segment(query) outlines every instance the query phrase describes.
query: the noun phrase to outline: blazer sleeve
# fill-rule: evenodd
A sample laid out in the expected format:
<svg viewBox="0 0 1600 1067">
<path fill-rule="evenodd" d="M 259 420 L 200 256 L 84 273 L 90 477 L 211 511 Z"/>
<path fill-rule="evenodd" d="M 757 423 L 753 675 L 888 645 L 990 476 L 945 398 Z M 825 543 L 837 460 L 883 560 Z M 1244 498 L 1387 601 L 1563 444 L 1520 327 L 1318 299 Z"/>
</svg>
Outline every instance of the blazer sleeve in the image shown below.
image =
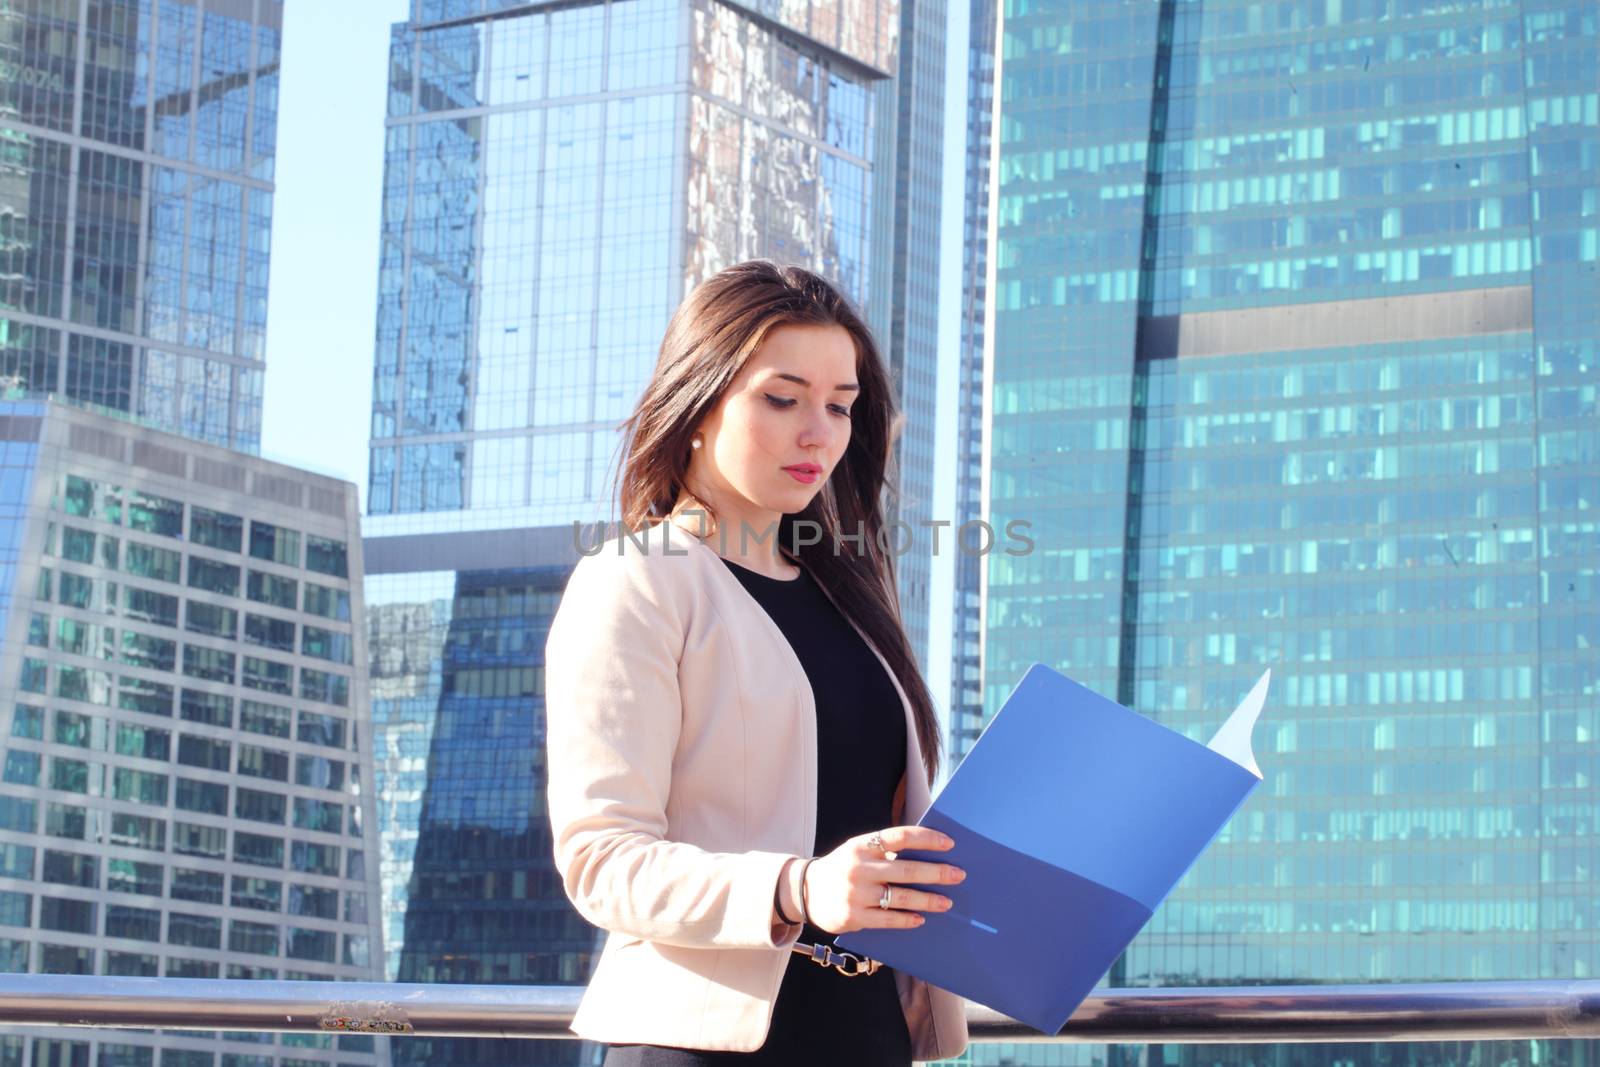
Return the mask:
<svg viewBox="0 0 1600 1067">
<path fill-rule="evenodd" d="M 710 948 L 786 948 L 801 934 L 802 925 L 779 922 L 773 912 L 774 891 L 789 854 L 763 851 L 715 852 L 664 838 L 674 756 L 681 725 L 681 697 L 677 669 L 687 633 L 683 598 L 672 588 L 684 579 L 645 554 L 616 555 L 609 544 L 601 553 L 579 559 L 551 624 L 546 646 L 547 796 L 556 865 L 569 900 L 586 920 L 601 928 L 670 945 Z"/>
</svg>

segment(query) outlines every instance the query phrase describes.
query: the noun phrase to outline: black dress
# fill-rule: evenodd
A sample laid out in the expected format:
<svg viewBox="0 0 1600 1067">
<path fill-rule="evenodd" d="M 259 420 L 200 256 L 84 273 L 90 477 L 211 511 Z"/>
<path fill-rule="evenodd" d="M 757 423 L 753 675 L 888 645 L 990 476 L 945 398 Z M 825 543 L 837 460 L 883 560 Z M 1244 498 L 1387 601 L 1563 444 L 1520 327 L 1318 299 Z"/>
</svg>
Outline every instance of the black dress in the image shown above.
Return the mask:
<svg viewBox="0 0 1600 1067">
<path fill-rule="evenodd" d="M 867 644 L 803 569 L 797 580 L 772 579 L 726 559 L 722 561 L 770 615 L 791 644 L 812 686 L 817 714 L 818 802 L 815 855 L 826 855 L 849 838 L 893 825 L 893 800 L 906 766 L 906 724 L 900 699 L 892 681 Z M 791 951 L 765 1044 L 754 1052 L 713 1051 L 649 1045 L 608 1044 L 603 1067 L 699 1067 L 711 1064 L 770 1065 L 858 1064 L 876 1067 L 909 1067 L 912 1061 L 910 1038 L 891 967 L 882 964 L 874 974 L 849 977 Z M 834 935 L 806 923 L 799 941 L 832 943 Z"/>
</svg>

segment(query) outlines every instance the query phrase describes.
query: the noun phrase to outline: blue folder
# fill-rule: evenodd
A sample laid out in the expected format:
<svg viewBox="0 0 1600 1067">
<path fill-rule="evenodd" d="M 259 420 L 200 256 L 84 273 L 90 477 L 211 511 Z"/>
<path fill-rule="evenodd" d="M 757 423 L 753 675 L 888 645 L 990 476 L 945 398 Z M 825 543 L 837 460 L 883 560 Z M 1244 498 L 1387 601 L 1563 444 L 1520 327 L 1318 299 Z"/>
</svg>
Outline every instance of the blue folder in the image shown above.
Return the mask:
<svg viewBox="0 0 1600 1067">
<path fill-rule="evenodd" d="M 906 972 L 1049 1034 L 1056 1034 L 1262 778 L 1250 751 L 1250 733 L 1265 699 L 1271 671 L 1265 672 L 1207 746 L 1093 692 L 1039 662 L 1030 667 L 918 823 L 946 833 L 956 845 L 946 852 L 906 850 L 895 857 L 953 863 L 968 872 L 963 883 L 929 887 L 953 900 L 947 913 L 925 912 L 925 925 L 914 929 L 865 929 L 838 935 L 834 944 Z"/>
</svg>

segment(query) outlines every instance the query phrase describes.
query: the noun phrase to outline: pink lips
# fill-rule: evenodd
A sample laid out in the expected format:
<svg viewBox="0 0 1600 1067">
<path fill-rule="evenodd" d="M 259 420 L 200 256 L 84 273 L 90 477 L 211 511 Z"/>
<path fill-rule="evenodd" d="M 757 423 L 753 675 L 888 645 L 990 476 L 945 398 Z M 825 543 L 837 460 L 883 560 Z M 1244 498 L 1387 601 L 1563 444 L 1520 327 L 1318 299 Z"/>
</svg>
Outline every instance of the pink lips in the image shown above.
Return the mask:
<svg viewBox="0 0 1600 1067">
<path fill-rule="evenodd" d="M 820 476 L 822 468 L 813 464 L 801 464 L 782 468 L 797 480 L 805 484 L 813 484 Z"/>
</svg>

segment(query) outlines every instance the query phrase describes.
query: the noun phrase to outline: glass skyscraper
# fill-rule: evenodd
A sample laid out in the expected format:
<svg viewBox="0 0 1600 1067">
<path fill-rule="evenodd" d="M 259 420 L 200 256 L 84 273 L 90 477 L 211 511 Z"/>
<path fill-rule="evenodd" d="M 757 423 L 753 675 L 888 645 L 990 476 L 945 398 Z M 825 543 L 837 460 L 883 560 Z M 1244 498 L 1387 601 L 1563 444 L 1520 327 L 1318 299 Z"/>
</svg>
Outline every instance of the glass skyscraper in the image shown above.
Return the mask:
<svg viewBox="0 0 1600 1067">
<path fill-rule="evenodd" d="M 363 718 L 365 644 L 356 486 L 59 403 L 24 399 L 0 401 L 0 867 L 0 971 L 42 974 L 305 980 L 368 980 L 380 971 L 371 739 Z M 292 1067 L 376 1063 L 379 1049 L 371 1035 L 89 1030 L 11 1026 L 0 1038 L 0 1064 L 149 1066 Z"/>
<path fill-rule="evenodd" d="M 571 523 L 612 520 L 621 424 L 646 385 L 671 311 L 695 284 L 724 267 L 756 256 L 810 266 L 870 308 L 876 96 L 894 70 L 899 18 L 894 0 L 801 5 L 713 0 L 635 0 L 536 6 L 500 2 L 416 0 L 409 20 L 393 27 L 365 561 L 388 971 L 400 981 L 585 983 L 600 942 L 567 901 L 554 866 L 544 795 L 543 650 L 548 624 L 577 555 Z M 411 1040 L 394 1043 L 395 1057 L 417 1063 L 582 1062 L 596 1051 L 582 1042 Z"/>
<path fill-rule="evenodd" d="M 975 533 L 966 552 L 954 536 L 963 525 L 984 519 L 983 483 L 985 430 L 985 333 L 989 239 L 990 170 L 995 41 L 998 5 L 994 0 L 970 0 L 968 18 L 966 137 L 964 143 L 964 198 L 960 300 L 955 478 L 955 511 L 948 551 L 956 553 L 951 624 L 952 667 L 947 734 L 951 765 L 966 753 L 980 734 L 984 721 L 982 670 L 982 569 L 985 562 Z"/>
<path fill-rule="evenodd" d="M 0 9 L 0 379 L 29 393 L 125 411 L 172 432 L 253 453 L 259 450 L 282 8 L 278 0 L 17 0 Z"/>
<path fill-rule="evenodd" d="M 947 7 L 945 0 L 900 0 L 898 58 L 893 79 L 876 95 L 877 155 L 884 163 L 874 172 L 876 207 L 873 222 L 873 298 L 866 311 L 896 390 L 896 400 L 906 420 L 895 448 L 899 496 L 890 499 L 886 519 L 906 523 L 894 557 L 901 611 L 911 649 L 924 670 L 928 667 L 930 594 L 934 544 L 928 520 L 950 520 L 948 515 L 935 516 L 932 507 L 938 383 L 938 323 Z M 949 538 L 940 536 L 939 553 L 948 551 Z"/>
<path fill-rule="evenodd" d="M 1133 985 L 1593 977 L 1600 963 L 1592 878 L 1600 837 L 1594 793 L 1600 706 L 1600 274 L 1600 10 L 1575 0 L 1005 0 L 1000 27 L 992 335 L 990 521 L 1030 520 L 1033 551 L 988 558 L 985 701 L 991 714 L 1036 659 L 1203 741 L 1267 664 L 1275 679 L 1255 742 L 1267 781 L 1118 964 L 1112 982 Z M 1490 1046 L 1304 1046 L 1149 1050 L 1161 1063 L 1587 1062 L 1586 1043 Z M 1030 1049 L 1009 1062 L 1076 1062 L 1098 1051 Z M 977 1047 L 974 1060 L 1008 1055 L 1003 1047 Z"/>
</svg>

